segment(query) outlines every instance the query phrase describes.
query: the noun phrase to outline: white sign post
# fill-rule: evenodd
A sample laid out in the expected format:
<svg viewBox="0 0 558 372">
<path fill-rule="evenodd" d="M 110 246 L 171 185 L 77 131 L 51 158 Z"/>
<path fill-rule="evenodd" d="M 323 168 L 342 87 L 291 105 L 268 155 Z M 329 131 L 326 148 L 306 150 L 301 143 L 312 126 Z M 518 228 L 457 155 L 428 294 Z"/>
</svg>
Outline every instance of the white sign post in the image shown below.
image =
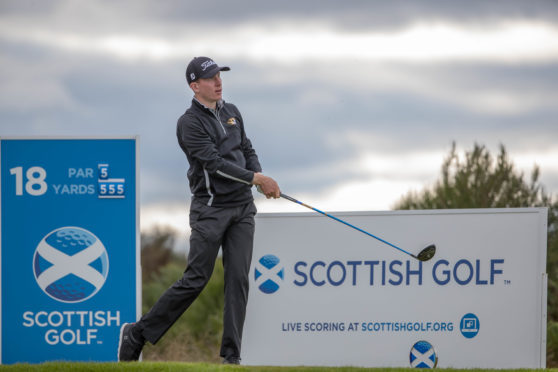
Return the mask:
<svg viewBox="0 0 558 372">
<path fill-rule="evenodd" d="M 442 210 L 341 213 L 335 215 L 412 253 L 417 253 L 429 244 L 435 244 L 438 250 L 432 260 L 421 262 L 357 231 L 317 214 L 262 214 L 258 217 L 251 275 L 251 288 L 244 334 L 242 363 L 257 365 L 290 365 L 396 367 L 517 368 L 545 368 L 546 359 L 546 254 L 547 208 L 523 208 L 516 209 Z"/>
</svg>

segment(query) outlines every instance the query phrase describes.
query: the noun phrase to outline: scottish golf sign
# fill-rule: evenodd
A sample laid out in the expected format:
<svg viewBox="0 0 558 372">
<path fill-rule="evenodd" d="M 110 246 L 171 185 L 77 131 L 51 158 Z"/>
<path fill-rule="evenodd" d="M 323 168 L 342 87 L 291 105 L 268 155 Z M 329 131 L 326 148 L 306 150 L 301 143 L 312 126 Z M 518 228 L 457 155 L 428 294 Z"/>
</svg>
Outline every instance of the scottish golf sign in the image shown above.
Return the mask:
<svg viewBox="0 0 558 372">
<path fill-rule="evenodd" d="M 1 262 L 1 318 L 0 361 L 4 364 L 23 362 L 36 363 L 52 360 L 95 361 L 115 361 L 119 330 L 121 323 L 135 321 L 140 313 L 139 241 L 137 184 L 138 180 L 137 138 L 0 138 L 1 207 L 0 212 L 1 234 L 0 246 Z"/>
<path fill-rule="evenodd" d="M 432 243 L 436 245 L 435 255 L 426 261 L 419 260 L 319 214 L 262 214 L 258 215 L 252 266 L 251 282 L 242 352 L 243 363 L 257 365 L 293 365 L 387 367 L 524 368 L 544 368 L 546 361 L 546 258 L 547 208 L 511 208 L 502 209 L 441 210 L 340 213 L 334 215 L 415 253 Z"/>
</svg>

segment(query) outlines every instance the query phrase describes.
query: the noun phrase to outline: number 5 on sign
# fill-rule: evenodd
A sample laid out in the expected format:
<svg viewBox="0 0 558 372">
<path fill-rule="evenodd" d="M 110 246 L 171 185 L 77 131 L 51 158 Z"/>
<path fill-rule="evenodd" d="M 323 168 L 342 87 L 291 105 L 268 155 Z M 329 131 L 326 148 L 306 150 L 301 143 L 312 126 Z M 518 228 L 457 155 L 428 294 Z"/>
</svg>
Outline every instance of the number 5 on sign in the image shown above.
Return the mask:
<svg viewBox="0 0 558 372">
<path fill-rule="evenodd" d="M 25 184 L 25 189 L 28 194 L 35 196 L 39 196 L 45 194 L 47 190 L 47 184 L 45 181 L 47 174 L 45 170 L 42 167 L 34 166 L 28 169 L 26 173 L 27 182 Z M 15 175 L 16 187 L 16 195 L 19 196 L 23 195 L 23 167 L 15 167 L 10 169 L 10 174 Z"/>
<path fill-rule="evenodd" d="M 125 198 L 125 179 L 118 179 L 112 178 L 114 179 L 98 180 L 98 198 Z"/>
</svg>

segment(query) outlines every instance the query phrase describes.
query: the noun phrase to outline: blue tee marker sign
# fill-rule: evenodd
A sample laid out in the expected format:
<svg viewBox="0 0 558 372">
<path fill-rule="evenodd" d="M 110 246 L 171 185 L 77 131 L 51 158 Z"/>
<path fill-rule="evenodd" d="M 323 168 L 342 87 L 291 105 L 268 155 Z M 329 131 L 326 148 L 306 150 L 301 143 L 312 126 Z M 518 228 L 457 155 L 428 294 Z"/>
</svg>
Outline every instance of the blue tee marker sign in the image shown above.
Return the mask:
<svg viewBox="0 0 558 372">
<path fill-rule="evenodd" d="M 141 294 L 139 259 L 138 198 L 136 186 L 138 182 L 137 138 L 83 138 L 77 139 L 1 138 L 0 146 L 1 206 L 0 210 L 1 232 L 0 246 L 1 264 L 1 328 L 0 361 L 4 364 L 23 362 L 36 363 L 52 360 L 95 361 L 115 361 L 120 327 L 122 323 L 135 321 L 140 314 Z"/>
</svg>

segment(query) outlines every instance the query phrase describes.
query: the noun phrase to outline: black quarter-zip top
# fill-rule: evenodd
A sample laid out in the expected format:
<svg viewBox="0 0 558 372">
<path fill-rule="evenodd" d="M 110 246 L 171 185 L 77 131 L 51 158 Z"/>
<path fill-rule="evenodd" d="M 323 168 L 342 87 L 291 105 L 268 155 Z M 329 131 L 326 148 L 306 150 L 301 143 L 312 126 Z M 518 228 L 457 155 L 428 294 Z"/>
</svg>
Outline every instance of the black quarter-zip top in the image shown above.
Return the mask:
<svg viewBox="0 0 558 372">
<path fill-rule="evenodd" d="M 208 206 L 227 207 L 242 205 L 253 200 L 251 188 L 254 172 L 261 172 L 261 167 L 257 155 L 245 133 L 243 121 L 240 113 L 236 106 L 222 101 L 218 102 L 215 110 L 208 108 L 194 98 L 190 107 L 177 121 L 177 136 L 179 144 L 186 156 L 189 163 L 188 177 L 192 196 Z"/>
</svg>

